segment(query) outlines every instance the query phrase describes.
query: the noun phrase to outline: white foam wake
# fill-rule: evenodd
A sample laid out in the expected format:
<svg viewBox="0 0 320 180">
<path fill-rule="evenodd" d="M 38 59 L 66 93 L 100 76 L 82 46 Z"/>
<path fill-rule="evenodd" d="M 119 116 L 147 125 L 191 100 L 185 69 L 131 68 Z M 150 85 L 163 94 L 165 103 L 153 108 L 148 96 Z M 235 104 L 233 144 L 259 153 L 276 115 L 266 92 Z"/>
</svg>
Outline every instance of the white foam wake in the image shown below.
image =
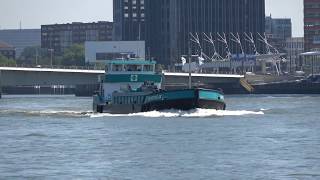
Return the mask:
<svg viewBox="0 0 320 180">
<path fill-rule="evenodd" d="M 202 118 L 211 117 L 234 116 L 258 115 L 264 115 L 263 108 L 259 111 L 235 110 L 229 110 L 221 111 L 223 110 L 201 109 L 196 109 L 188 111 L 174 110 L 156 111 L 137 113 L 131 114 L 111 114 L 105 113 L 101 114 L 89 112 L 74 111 L 62 110 L 63 111 L 55 110 L 37 110 L 39 111 L 33 110 L 0 110 L 0 114 L 8 115 L 15 114 L 20 114 L 30 116 L 48 116 L 83 117 L 97 118 L 104 117 L 138 117 L 159 118 L 163 117 L 168 118 L 182 117 L 189 118 Z"/>
<path fill-rule="evenodd" d="M 62 110 L 25 110 L 19 109 L 21 110 L 0 110 L 0 114 L 5 114 L 9 115 L 14 114 L 19 114 L 31 116 L 63 116 L 76 117 L 91 116 L 88 114 L 92 113 L 88 111 L 86 112 Z"/>
<path fill-rule="evenodd" d="M 158 111 L 153 111 L 149 112 L 137 113 L 127 115 L 123 115 L 107 114 L 108 113 L 100 114 L 91 114 L 90 118 L 111 117 L 140 117 L 159 118 L 164 117 L 168 118 L 175 117 L 197 118 L 212 117 L 231 116 L 235 116 L 256 115 L 264 115 L 264 111 L 257 111 L 237 110 L 226 110 L 224 111 L 220 110 L 200 109 L 195 109 L 197 110 L 185 111 L 174 110 Z"/>
</svg>

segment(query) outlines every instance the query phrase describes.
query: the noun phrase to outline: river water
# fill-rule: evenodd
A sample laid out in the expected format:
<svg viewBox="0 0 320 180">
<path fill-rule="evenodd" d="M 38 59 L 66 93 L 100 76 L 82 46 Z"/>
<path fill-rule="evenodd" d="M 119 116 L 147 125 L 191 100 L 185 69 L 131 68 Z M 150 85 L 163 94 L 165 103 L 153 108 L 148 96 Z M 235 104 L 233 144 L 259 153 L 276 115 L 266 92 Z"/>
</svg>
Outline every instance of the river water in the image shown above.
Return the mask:
<svg viewBox="0 0 320 180">
<path fill-rule="evenodd" d="M 127 179 L 150 180 L 179 179 L 183 180 L 196 179 L 320 179 L 320 96 L 298 95 L 260 95 L 226 96 L 228 111 L 205 110 L 201 109 L 188 112 L 174 111 L 154 112 L 125 115 L 91 114 L 91 98 L 79 98 L 71 96 L 5 96 L 0 101 L 0 179 L 113 179 L 118 180 Z"/>
</svg>

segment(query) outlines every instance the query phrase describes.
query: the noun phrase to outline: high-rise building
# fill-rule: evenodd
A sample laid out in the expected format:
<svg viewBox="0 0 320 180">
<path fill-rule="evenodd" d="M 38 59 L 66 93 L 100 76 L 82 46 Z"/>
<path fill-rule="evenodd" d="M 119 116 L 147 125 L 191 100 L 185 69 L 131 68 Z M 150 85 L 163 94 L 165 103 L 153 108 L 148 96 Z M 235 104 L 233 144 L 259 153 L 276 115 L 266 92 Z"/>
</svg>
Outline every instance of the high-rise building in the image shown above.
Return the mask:
<svg viewBox="0 0 320 180">
<path fill-rule="evenodd" d="M 198 33 L 201 37 L 203 32 L 216 34 L 218 33 L 226 33 L 229 37 L 231 32 L 238 33 L 242 36 L 244 32 L 251 33 L 257 38 L 257 33 L 263 34 L 265 30 L 265 4 L 264 0 L 155 0 L 114 0 L 114 27 L 116 40 L 146 40 L 147 55 L 149 52 L 160 64 L 173 64 L 180 59 L 180 56 L 188 53 L 189 32 Z M 230 40 L 231 51 L 235 54 L 240 52 L 240 47 Z M 243 41 L 244 48 L 247 53 L 251 52 L 249 43 Z M 225 53 L 225 46 L 219 42 L 218 49 L 221 54 Z M 262 46 L 258 45 L 258 49 L 262 51 Z"/>
<path fill-rule="evenodd" d="M 266 17 L 266 24 L 265 28 L 266 30 L 266 34 L 270 37 L 277 39 L 285 40 L 292 37 L 292 23 L 290 18 L 272 18 L 272 16 L 271 15 Z"/>
<path fill-rule="evenodd" d="M 64 24 L 42 25 L 41 28 L 41 48 L 53 49 L 56 54 L 60 54 L 67 48 L 74 44 L 84 44 L 85 41 L 112 41 L 113 23 L 111 22 L 100 21 L 96 23 L 84 23 L 74 22 L 71 24 Z"/>
<path fill-rule="evenodd" d="M 119 41 L 123 40 L 130 41 L 134 40 L 145 39 L 145 28 L 146 30 L 145 23 L 145 12 L 146 10 L 144 0 L 114 0 L 113 4 L 114 8 L 114 23 L 114 40 L 118 40 Z"/>
<path fill-rule="evenodd" d="M 287 54 L 287 58 L 289 61 L 288 65 L 289 71 L 291 71 L 297 69 L 297 65 L 299 64 L 299 55 L 304 52 L 304 38 L 302 37 L 296 37 L 292 38 L 288 38 L 286 41 L 286 43 L 285 50 Z"/>
<path fill-rule="evenodd" d="M 265 26 L 265 31 L 268 38 L 270 44 L 274 46 L 279 52 L 286 52 L 286 40 L 290 38 L 292 38 L 292 23 L 290 18 L 272 18 L 272 16 L 271 15 L 266 17 Z"/>
<path fill-rule="evenodd" d="M 0 30 L 0 41 L 2 41 L 6 43 L 15 48 L 16 52 L 15 54 L 16 58 L 19 58 L 24 49 L 28 47 L 40 46 L 41 44 L 41 30 L 39 29 L 9 29 L 5 30 Z"/>
<path fill-rule="evenodd" d="M 320 0 L 304 0 L 304 30 L 305 46 L 305 50 L 308 51 L 316 50 L 320 50 Z"/>
</svg>

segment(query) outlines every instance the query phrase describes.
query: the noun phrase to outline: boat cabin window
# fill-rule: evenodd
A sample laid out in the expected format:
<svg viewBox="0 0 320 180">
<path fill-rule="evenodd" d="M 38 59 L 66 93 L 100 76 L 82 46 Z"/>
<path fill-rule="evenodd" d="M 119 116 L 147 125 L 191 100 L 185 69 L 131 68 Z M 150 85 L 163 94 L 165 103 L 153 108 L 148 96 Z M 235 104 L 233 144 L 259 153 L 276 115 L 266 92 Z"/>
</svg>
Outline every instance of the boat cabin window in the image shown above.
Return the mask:
<svg viewBox="0 0 320 180">
<path fill-rule="evenodd" d="M 142 71 L 142 66 L 140 65 L 125 65 L 124 68 L 125 71 Z"/>
<path fill-rule="evenodd" d="M 152 65 L 144 65 L 144 71 L 149 72 L 151 71 L 152 73 L 154 70 L 154 66 Z"/>
<path fill-rule="evenodd" d="M 125 64 L 115 63 L 116 64 L 111 63 L 105 66 L 106 72 L 108 71 L 119 72 L 131 72 L 129 71 L 138 72 L 143 72 L 141 71 L 148 72 L 154 72 L 155 70 L 155 65 L 153 64 L 141 64 L 139 63 L 135 64 L 123 63 Z"/>
<path fill-rule="evenodd" d="M 115 71 L 123 71 L 123 66 L 121 65 L 113 65 L 112 70 Z"/>
</svg>

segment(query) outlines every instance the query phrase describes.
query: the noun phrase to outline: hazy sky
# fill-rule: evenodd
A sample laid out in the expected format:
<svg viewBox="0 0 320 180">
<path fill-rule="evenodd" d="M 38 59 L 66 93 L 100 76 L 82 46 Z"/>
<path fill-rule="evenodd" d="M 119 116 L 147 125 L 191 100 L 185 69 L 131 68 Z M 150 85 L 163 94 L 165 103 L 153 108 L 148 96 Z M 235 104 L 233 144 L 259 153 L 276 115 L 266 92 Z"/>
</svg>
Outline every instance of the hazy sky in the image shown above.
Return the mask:
<svg viewBox="0 0 320 180">
<path fill-rule="evenodd" d="M 112 21 L 112 0 L 0 0 L 0 29 L 10 29 L 19 28 L 19 23 L 21 20 L 22 28 L 40 28 L 41 24 L 65 23 L 70 22 L 83 22 L 106 21 Z M 273 17 L 283 17 L 292 18 L 293 26 L 293 36 L 303 36 L 303 0 L 266 0 L 266 15 L 272 14 Z"/>
</svg>

